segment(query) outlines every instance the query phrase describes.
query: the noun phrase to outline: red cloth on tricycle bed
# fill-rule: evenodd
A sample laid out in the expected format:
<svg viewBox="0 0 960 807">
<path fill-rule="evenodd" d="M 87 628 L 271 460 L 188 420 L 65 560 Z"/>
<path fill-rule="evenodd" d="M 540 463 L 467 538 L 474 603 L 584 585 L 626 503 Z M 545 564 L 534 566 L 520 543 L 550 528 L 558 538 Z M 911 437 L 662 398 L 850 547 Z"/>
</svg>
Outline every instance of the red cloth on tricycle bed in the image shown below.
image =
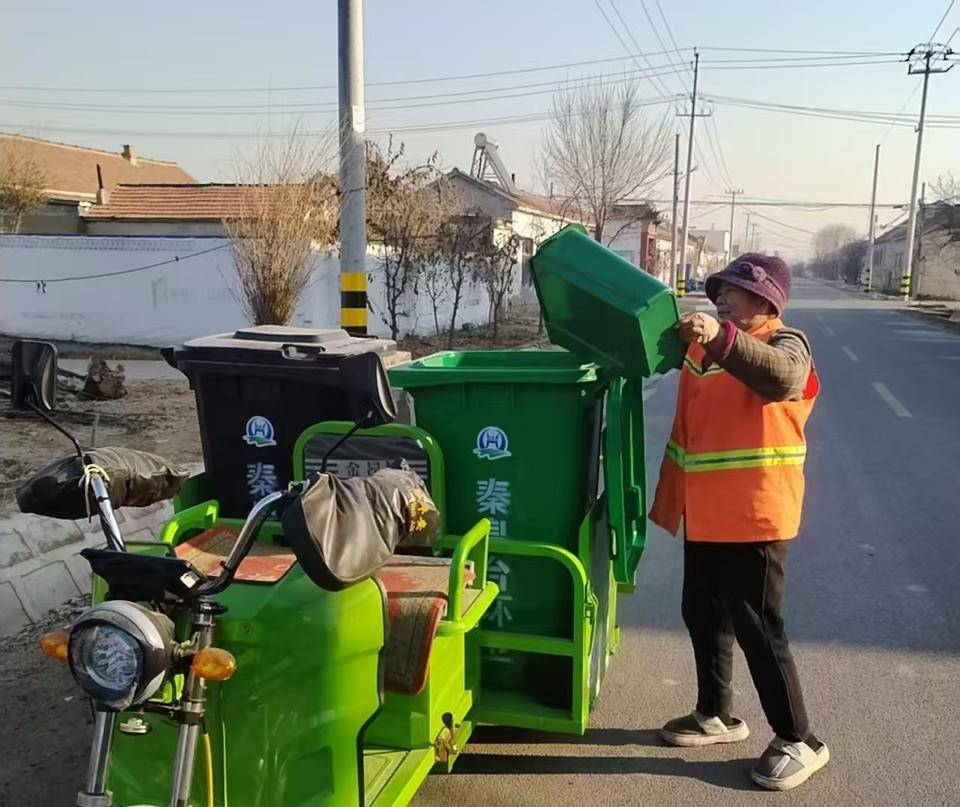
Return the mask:
<svg viewBox="0 0 960 807">
<path fill-rule="evenodd" d="M 384 652 L 385 684 L 388 691 L 406 694 L 416 694 L 425 686 L 433 643 L 439 622 L 447 609 L 449 577 L 452 562 L 448 559 L 414 556 L 394 556 L 376 575 L 386 591 L 389 626 Z M 478 589 L 466 588 L 464 592 L 464 609 L 481 593 Z M 473 571 L 468 568 L 464 578 L 465 585 L 473 581 Z"/>
</svg>

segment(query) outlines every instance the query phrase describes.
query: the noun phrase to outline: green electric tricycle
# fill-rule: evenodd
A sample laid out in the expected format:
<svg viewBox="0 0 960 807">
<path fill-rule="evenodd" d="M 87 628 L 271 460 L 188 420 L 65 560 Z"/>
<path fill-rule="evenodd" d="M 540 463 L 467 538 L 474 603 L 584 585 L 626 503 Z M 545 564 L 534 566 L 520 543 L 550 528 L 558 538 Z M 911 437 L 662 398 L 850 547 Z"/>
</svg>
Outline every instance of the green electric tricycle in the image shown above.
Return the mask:
<svg viewBox="0 0 960 807">
<path fill-rule="evenodd" d="M 189 378 L 197 397 L 206 472 L 187 478 L 174 499 L 174 514 L 153 541 L 124 541 L 113 508 L 148 503 L 142 490 L 125 498 L 93 453 L 78 447 L 85 504 L 95 505 L 108 546 L 83 552 L 95 573 L 93 604 L 66 632 L 44 637 L 44 652 L 69 662 L 74 677 L 93 702 L 96 718 L 89 767 L 77 806 L 405 805 L 431 771 L 450 771 L 478 723 L 582 734 L 618 641 L 616 593 L 631 591 L 646 532 L 642 378 L 678 365 L 681 352 L 670 335 L 677 305 L 665 286 L 591 241 L 579 228 L 569 228 L 543 245 L 534 262 L 537 287 L 551 339 L 568 350 L 449 352 L 383 370 L 393 345 L 329 332 L 261 327 L 195 340 L 164 355 Z M 290 531 L 288 515 L 329 479 L 379 478 L 399 463 L 419 476 L 439 517 L 439 533 L 430 543 L 400 541 L 388 558 L 371 534 L 320 536 L 352 573 L 327 586 Z M 31 405 L 42 404 L 49 371 L 39 359 L 15 371 Z M 411 423 L 398 423 L 392 390 L 404 390 L 412 404 Z M 168 481 L 179 471 L 160 465 Z"/>
</svg>

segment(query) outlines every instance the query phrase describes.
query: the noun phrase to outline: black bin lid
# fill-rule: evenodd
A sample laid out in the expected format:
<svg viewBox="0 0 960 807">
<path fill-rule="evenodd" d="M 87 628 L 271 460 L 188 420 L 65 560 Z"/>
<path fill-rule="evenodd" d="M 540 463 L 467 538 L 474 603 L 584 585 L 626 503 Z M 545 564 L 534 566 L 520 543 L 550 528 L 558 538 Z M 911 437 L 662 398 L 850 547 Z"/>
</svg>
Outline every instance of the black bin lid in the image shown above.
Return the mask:
<svg viewBox="0 0 960 807">
<path fill-rule="evenodd" d="M 186 375 L 193 389 L 197 389 L 198 378 L 220 375 L 289 381 L 342 390 L 347 398 L 351 419 L 369 425 L 389 422 L 397 418 L 382 357 L 396 351 L 396 343 L 391 340 L 354 337 L 339 329 L 314 329 L 267 325 L 243 328 L 231 333 L 216 334 L 191 340 L 178 349 L 165 347 L 161 352 L 166 361 Z"/>
<path fill-rule="evenodd" d="M 232 333 L 224 333 L 201 337 L 187 341 L 178 353 L 191 354 L 191 358 L 212 358 L 223 351 L 252 351 L 267 354 L 284 352 L 285 346 L 304 347 L 309 351 L 340 355 L 354 355 L 359 353 L 372 352 L 385 355 L 396 351 L 396 342 L 389 340 L 350 336 L 344 329 L 318 329 L 272 325 L 242 327 Z"/>
</svg>

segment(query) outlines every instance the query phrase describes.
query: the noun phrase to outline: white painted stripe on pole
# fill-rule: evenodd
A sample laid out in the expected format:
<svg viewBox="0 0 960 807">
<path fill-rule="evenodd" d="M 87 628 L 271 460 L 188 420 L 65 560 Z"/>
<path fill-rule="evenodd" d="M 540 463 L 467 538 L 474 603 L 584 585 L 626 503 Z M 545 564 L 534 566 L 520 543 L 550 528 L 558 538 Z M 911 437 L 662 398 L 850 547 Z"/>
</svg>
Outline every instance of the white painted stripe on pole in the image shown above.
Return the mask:
<svg viewBox="0 0 960 807">
<path fill-rule="evenodd" d="M 655 394 L 656 390 L 656 386 L 651 386 L 644 390 L 642 396 L 644 403 Z"/>
<path fill-rule="evenodd" d="M 855 354 L 851 348 L 847 346 L 842 346 L 841 349 L 853 363 L 859 363 L 860 361 L 859 357 Z"/>
<path fill-rule="evenodd" d="M 911 413 L 906 408 L 890 391 L 882 382 L 873 382 L 872 385 L 877 393 L 899 418 L 912 418 Z"/>
</svg>

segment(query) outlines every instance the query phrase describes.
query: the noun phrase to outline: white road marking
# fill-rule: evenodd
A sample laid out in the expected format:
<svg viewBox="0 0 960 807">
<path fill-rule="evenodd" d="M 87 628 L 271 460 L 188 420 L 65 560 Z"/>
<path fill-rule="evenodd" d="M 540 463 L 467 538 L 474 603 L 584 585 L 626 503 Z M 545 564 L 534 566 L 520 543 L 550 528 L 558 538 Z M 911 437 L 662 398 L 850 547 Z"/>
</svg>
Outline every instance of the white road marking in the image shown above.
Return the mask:
<svg viewBox="0 0 960 807">
<path fill-rule="evenodd" d="M 906 408 L 890 391 L 882 382 L 873 382 L 872 385 L 877 393 L 899 418 L 912 418 L 911 413 Z"/>
<path fill-rule="evenodd" d="M 851 361 L 855 363 L 859 363 L 860 361 L 859 357 L 855 354 L 851 348 L 847 346 L 842 346 L 841 349 L 847 356 Z"/>
<path fill-rule="evenodd" d="M 836 332 L 828 325 L 827 325 L 821 314 L 817 314 L 817 318 L 820 324 L 829 336 L 836 337 Z"/>
</svg>

